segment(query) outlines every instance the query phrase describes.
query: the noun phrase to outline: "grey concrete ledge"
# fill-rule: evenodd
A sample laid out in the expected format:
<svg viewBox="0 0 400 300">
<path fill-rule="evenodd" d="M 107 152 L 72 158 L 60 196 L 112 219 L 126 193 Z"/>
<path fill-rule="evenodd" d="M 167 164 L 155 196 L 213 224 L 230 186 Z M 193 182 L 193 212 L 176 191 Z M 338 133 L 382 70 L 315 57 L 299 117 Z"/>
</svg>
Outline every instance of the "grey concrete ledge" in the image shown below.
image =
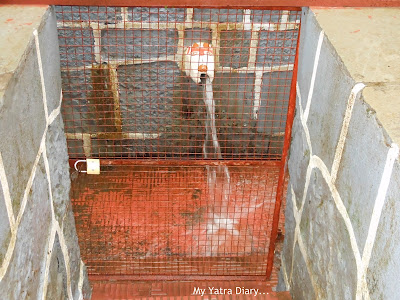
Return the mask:
<svg viewBox="0 0 400 300">
<path fill-rule="evenodd" d="M 320 8 L 311 8 L 318 22 L 325 34 L 337 52 L 353 79 L 357 82 L 363 82 L 366 86 L 363 92 L 364 99 L 372 108 L 371 113 L 376 113 L 377 118 L 394 143 L 400 144 L 400 43 L 400 35 L 398 30 L 400 26 L 400 8 L 334 8 L 330 9 Z"/>
<path fill-rule="evenodd" d="M 34 42 L 33 33 L 34 29 L 39 30 L 45 17 L 43 17 L 49 6 L 29 6 L 7 5 L 5 6 L 1 6 L 0 13 L 0 22 L 1 26 L 0 35 L 0 99 L 2 99 L 4 93 L 9 82 L 12 78 L 17 76 L 18 68 L 26 57 L 26 52 L 30 44 Z M 0 101 L 0 108 L 1 106 L 1 100 Z"/>
</svg>

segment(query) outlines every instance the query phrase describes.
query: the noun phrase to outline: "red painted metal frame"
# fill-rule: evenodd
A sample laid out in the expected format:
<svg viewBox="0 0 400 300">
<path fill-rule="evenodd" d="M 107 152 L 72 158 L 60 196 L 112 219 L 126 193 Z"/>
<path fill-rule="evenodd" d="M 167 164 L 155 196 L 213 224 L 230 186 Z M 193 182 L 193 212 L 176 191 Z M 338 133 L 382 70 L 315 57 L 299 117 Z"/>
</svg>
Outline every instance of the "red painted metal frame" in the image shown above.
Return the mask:
<svg viewBox="0 0 400 300">
<path fill-rule="evenodd" d="M 288 153 L 290 145 L 292 126 L 294 118 L 296 102 L 296 87 L 298 68 L 298 61 L 300 38 L 300 27 L 299 30 L 299 34 L 297 43 L 293 74 L 291 86 L 288 111 L 286 124 L 285 137 L 282 156 L 281 163 L 281 168 L 279 176 L 278 183 L 275 206 L 274 212 L 273 223 L 271 233 L 271 239 L 269 247 L 268 258 L 267 272 L 266 273 L 267 278 L 270 278 L 272 271 L 274 254 L 275 250 L 275 245 L 278 233 L 279 216 L 282 202 L 282 198 L 284 197 L 284 189 L 286 174 Z"/>
<path fill-rule="evenodd" d="M 89 279 L 92 281 L 109 281 L 111 277 L 113 281 L 152 281 L 156 280 L 165 281 L 265 281 L 265 276 L 239 276 L 235 275 L 229 276 L 219 275 L 215 276 L 205 275 L 207 276 L 195 275 L 176 275 L 178 276 L 170 275 L 111 275 L 89 275 Z"/>
<path fill-rule="evenodd" d="M 270 166 L 274 167 L 281 166 L 282 161 L 264 160 L 265 161 L 259 160 L 255 161 L 237 160 L 220 161 L 212 160 L 214 161 L 200 160 L 189 160 L 191 159 L 181 160 L 171 159 L 167 160 L 145 159 L 100 159 L 100 164 L 102 167 L 107 166 L 119 166 L 123 165 L 130 166 L 138 164 L 141 165 L 155 166 L 159 165 L 164 166 L 185 166 L 189 165 L 194 166 Z M 79 159 L 70 159 L 69 162 L 70 167 L 73 168 L 75 163 Z"/>
<path fill-rule="evenodd" d="M 247 0 L 217 0 L 219 1 L 211 0 L 149 0 L 145 1 L 139 0 L 57 0 L 3 0 L 1 4 L 40 5 L 75 5 L 98 6 L 122 6 L 155 7 L 163 7 L 167 6 L 172 7 L 217 7 L 234 8 L 245 7 L 249 8 L 266 7 L 266 6 L 278 8 L 277 4 L 282 7 L 295 7 L 310 6 L 333 7 L 400 7 L 400 0 L 283 0 L 279 1 L 273 0 L 254 0 L 250 2 Z"/>
<path fill-rule="evenodd" d="M 285 75 L 279 75 L 278 79 L 285 80 L 285 83 L 271 83 L 271 77 L 264 85 L 283 88 L 283 91 L 279 92 L 285 95 L 284 100 L 278 97 L 274 98 L 271 107 L 278 105 L 274 102 L 281 102 L 289 110 L 278 110 L 274 109 L 271 115 L 277 116 L 277 115 L 281 117 L 281 122 L 279 124 L 271 125 L 274 128 L 279 128 L 279 146 L 266 146 L 262 143 L 261 148 L 268 147 L 279 149 L 279 153 L 268 154 L 268 157 L 254 156 L 252 161 L 252 155 L 246 157 L 245 155 L 241 156 L 240 154 L 237 160 L 230 160 L 229 154 L 220 161 L 201 158 L 201 159 L 197 156 L 192 159 L 187 159 L 187 157 L 181 154 L 186 154 L 184 147 L 179 148 L 178 156 L 173 156 L 173 160 L 171 157 L 157 156 L 146 159 L 142 156 L 132 159 L 134 157 L 125 157 L 115 153 L 119 153 L 118 151 L 112 152 L 109 152 L 117 155 L 113 156 L 106 151 L 102 154 L 98 153 L 101 160 L 101 166 L 107 167 L 101 176 L 108 173 L 112 177 L 116 178 L 121 175 L 112 175 L 112 173 L 117 174 L 116 170 L 120 165 L 120 170 L 126 167 L 127 168 L 137 165 L 148 168 L 150 166 L 154 166 L 156 171 L 158 165 L 160 168 L 171 167 L 190 167 L 194 169 L 197 166 L 228 166 L 233 168 L 238 167 L 247 167 L 247 170 L 244 170 L 244 174 L 252 174 L 256 168 L 261 166 L 262 172 L 267 173 L 267 169 L 272 166 L 274 169 L 274 181 L 269 181 L 268 184 L 261 181 L 261 185 L 253 187 L 258 197 L 258 193 L 267 187 L 269 187 L 271 182 L 271 192 L 268 192 L 271 196 L 270 206 L 264 208 L 260 214 L 250 220 L 250 223 L 255 220 L 262 220 L 264 226 L 267 222 L 269 227 L 264 227 L 256 228 L 261 236 L 268 236 L 269 240 L 269 246 L 266 244 L 262 246 L 263 251 L 265 250 L 258 261 L 252 261 L 249 265 L 259 265 L 262 261 L 262 270 L 251 273 L 251 271 L 247 272 L 237 273 L 237 275 L 231 275 L 235 272 L 221 273 L 221 275 L 215 275 L 218 273 L 202 273 L 199 275 L 193 275 L 198 273 L 193 273 L 190 275 L 185 274 L 179 275 L 175 274 L 171 275 L 167 274 L 163 275 L 154 271 L 152 274 L 139 274 L 133 273 L 124 275 L 124 273 L 120 274 L 96 272 L 91 274 L 93 279 L 100 280 L 111 277 L 118 280 L 156 280 L 160 279 L 167 280 L 185 279 L 192 280 L 203 280 L 213 278 L 220 280 L 260 280 L 265 279 L 271 275 L 274 258 L 275 243 L 278 232 L 279 213 L 280 213 L 284 190 L 285 170 L 286 156 L 287 156 L 290 139 L 290 133 L 294 110 L 295 98 L 295 87 L 297 67 L 297 61 L 299 37 L 299 28 L 293 27 L 297 29 L 286 29 L 289 30 L 293 30 L 298 32 L 298 36 L 294 38 L 295 35 L 289 37 L 284 34 L 283 37 L 276 36 L 269 38 L 273 41 L 275 40 L 288 41 L 292 43 L 288 46 L 284 44 L 268 46 L 262 46 L 265 47 L 270 47 L 270 49 L 285 48 L 285 47 L 291 51 L 289 55 L 293 59 L 290 61 L 295 63 L 293 73 L 290 77 L 285 73 L 289 73 L 292 71 L 283 71 Z M 97 194 L 96 186 L 89 186 L 88 190 L 91 191 L 84 195 L 76 197 L 76 201 L 77 207 L 84 202 L 86 196 L 98 199 L 97 203 L 101 202 L 106 203 L 106 208 L 112 208 L 110 204 L 113 200 L 107 193 L 103 191 L 101 196 Z M 281 9 L 286 10 L 294 10 L 298 18 L 302 14 L 298 11 L 302 10 L 298 7 L 293 8 L 287 7 L 284 8 L 280 7 L 263 7 L 262 8 L 270 11 L 265 13 L 265 16 L 272 15 L 280 15 L 280 12 L 272 12 L 271 10 Z M 74 85 L 70 84 L 69 89 L 64 89 L 64 99 L 63 103 L 64 107 L 72 106 L 75 104 L 69 104 L 74 96 L 66 96 L 70 93 L 74 93 Z M 202 8 L 213 7 L 225 8 L 234 6 L 230 5 L 223 6 L 225 5 L 218 3 L 215 5 L 198 5 Z M 74 152 L 74 146 L 69 147 L 69 153 L 71 156 L 76 158 L 82 156 L 76 155 L 79 152 Z M 77 125 L 73 123 L 73 125 L 66 123 L 66 131 L 68 134 L 68 129 L 77 129 Z M 61 40 L 68 37 L 63 30 L 61 25 L 60 34 Z M 236 203 L 234 199 L 232 202 L 226 205 L 228 209 L 232 209 Z M 103 141 L 99 134 L 93 133 L 93 139 Z M 73 118 L 68 120 L 68 112 L 64 112 L 64 121 L 73 121 Z M 137 195 L 129 195 L 128 199 L 124 199 L 128 201 L 132 199 L 138 199 Z M 118 185 L 114 190 L 110 189 L 110 194 L 122 189 Z M 254 210 L 256 207 L 248 201 L 245 208 L 249 209 L 253 205 Z M 233 46 L 239 49 L 247 47 L 243 43 L 238 46 Z M 221 237 L 222 241 L 232 244 L 234 243 L 228 239 L 223 240 L 225 237 Z M 67 62 L 65 69 L 68 71 L 68 57 L 61 61 Z M 243 137 L 239 136 L 238 141 L 246 141 L 247 137 Z M 156 200 L 152 199 L 149 205 L 154 205 L 158 198 L 155 198 Z M 83 43 L 76 45 L 71 46 L 73 47 L 84 47 Z M 107 62 L 110 57 L 106 56 L 108 58 L 100 59 L 100 61 Z M 225 87 L 229 85 L 229 89 L 235 88 L 233 82 L 233 88 L 231 84 L 225 84 Z M 157 6 L 161 5 L 154 5 L 146 3 L 145 7 Z M 222 207 L 224 206 L 215 201 L 214 205 Z M 81 187 L 77 187 L 78 195 L 82 191 Z M 73 27 L 75 31 L 80 31 L 79 26 Z M 272 55 L 281 56 L 281 64 L 283 60 L 282 55 L 275 54 L 275 51 Z M 229 259 L 229 254 L 224 253 L 223 257 Z M 150 175 L 149 179 L 158 179 L 157 177 Z M 96 185 L 101 186 L 102 182 L 97 180 Z M 162 200 L 169 205 L 169 201 L 164 198 Z M 254 6 L 242 5 L 248 8 L 254 8 Z M 114 44 L 110 42 L 103 45 L 108 46 Z M 72 166 L 76 160 L 70 160 L 71 166 Z M 95 207 L 100 211 L 97 213 L 99 217 L 101 213 L 99 207 Z M 248 224 L 245 220 L 246 226 L 253 226 L 254 224 Z M 228 195 L 233 195 L 232 198 L 235 199 L 236 195 L 233 193 Z M 60 43 L 60 45 L 66 47 L 68 42 L 64 42 L 65 46 Z M 75 213 L 79 216 L 79 210 L 75 210 Z M 223 267 L 228 269 L 231 265 L 228 265 Z M 182 7 L 182 5 L 173 5 L 176 7 Z M 248 239 L 246 232 L 244 240 Z M 103 94 L 99 97 L 107 98 Z M 249 191 L 244 191 L 244 193 L 250 194 Z M 285 31 L 285 29 L 280 29 L 277 31 Z M 138 187 L 142 182 L 136 183 Z M 239 192 L 238 197 L 243 197 Z M 102 2 L 96 4 L 102 6 Z M 233 116 L 238 112 L 232 112 Z M 264 60 L 261 64 L 265 64 L 265 57 Z M 106 90 L 106 88 L 101 87 L 102 90 Z M 71 133 L 82 133 L 75 131 Z M 82 216 L 87 212 L 84 210 Z M 207 22 L 217 22 L 215 21 L 204 21 Z M 131 119 L 127 117 L 127 122 Z M 237 220 L 242 220 L 238 216 Z M 68 78 L 69 75 L 63 75 Z M 130 183 L 131 178 L 127 181 Z M 98 79 L 102 76 L 98 75 Z M 86 104 L 78 104 L 82 106 Z M 285 118 L 287 118 L 287 122 L 285 122 Z M 179 137 L 175 140 L 179 141 Z M 282 144 L 283 139 L 284 140 L 283 147 Z M 164 150 L 160 150 L 162 154 Z M 80 167 L 84 167 L 83 163 Z M 197 177 L 201 180 L 201 176 Z M 147 199 L 142 201 L 145 203 Z M 258 44 L 257 48 L 261 47 Z M 296 48 L 296 53 L 293 52 Z M 87 205 L 90 209 L 90 204 Z M 128 4 L 131 6 L 132 2 Z M 197 5 L 190 5 L 192 7 Z M 260 14 L 263 16 L 264 12 Z M 142 189 L 143 185 L 139 187 Z M 218 242 L 220 240 L 218 235 Z M 129 53 L 132 53 L 131 49 Z M 228 56 L 230 54 L 224 54 Z M 267 93 L 266 91 L 261 93 Z M 90 120 L 89 116 L 87 120 Z M 141 120 L 141 117 L 137 118 Z M 82 123 L 81 126 L 85 126 Z M 205 125 L 199 125 L 202 127 Z M 95 154 L 93 157 L 97 157 Z M 239 172 L 235 173 L 239 175 Z M 185 176 L 184 180 L 187 180 Z M 249 185 L 253 186 L 253 183 Z M 235 184 L 231 185 L 235 187 Z M 117 212 L 118 208 L 115 208 Z M 108 28 L 105 32 L 107 33 Z M 137 224 L 134 226 L 138 227 Z M 138 6 L 143 6 L 143 4 Z M 95 237 L 92 241 L 96 239 Z M 269 160 L 262 160 L 267 159 Z"/>
</svg>

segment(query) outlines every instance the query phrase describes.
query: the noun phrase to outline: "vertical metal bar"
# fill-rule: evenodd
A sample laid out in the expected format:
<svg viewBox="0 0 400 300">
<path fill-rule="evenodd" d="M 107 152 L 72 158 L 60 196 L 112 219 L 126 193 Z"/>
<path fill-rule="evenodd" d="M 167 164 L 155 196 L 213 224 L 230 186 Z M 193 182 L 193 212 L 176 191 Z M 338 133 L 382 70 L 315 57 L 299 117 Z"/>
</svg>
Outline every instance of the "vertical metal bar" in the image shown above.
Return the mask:
<svg viewBox="0 0 400 300">
<path fill-rule="evenodd" d="M 286 175 L 287 161 L 287 156 L 290 144 L 291 135 L 296 103 L 296 88 L 298 65 L 298 54 L 300 38 L 300 33 L 301 25 L 299 25 L 295 59 L 290 93 L 287 117 L 285 132 L 284 143 L 281 161 L 281 167 L 279 175 L 273 219 L 271 233 L 268 255 L 267 260 L 267 265 L 266 276 L 268 280 L 271 276 L 273 265 L 275 248 L 275 244 L 277 236 L 280 212 L 284 190 L 285 179 Z"/>
</svg>

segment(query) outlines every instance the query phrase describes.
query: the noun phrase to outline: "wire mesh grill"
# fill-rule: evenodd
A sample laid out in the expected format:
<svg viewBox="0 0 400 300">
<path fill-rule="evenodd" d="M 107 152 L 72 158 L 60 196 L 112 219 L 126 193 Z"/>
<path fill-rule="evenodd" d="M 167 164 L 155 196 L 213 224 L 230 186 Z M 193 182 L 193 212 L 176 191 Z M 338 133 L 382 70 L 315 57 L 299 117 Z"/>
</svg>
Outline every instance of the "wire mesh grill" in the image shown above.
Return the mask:
<svg viewBox="0 0 400 300">
<path fill-rule="evenodd" d="M 83 258 L 87 264 L 89 273 L 93 275 L 100 274 L 143 276 L 148 275 L 184 275 L 239 276 L 253 275 L 265 276 L 267 257 L 279 169 L 277 164 L 258 166 L 229 166 L 230 178 L 229 183 L 224 176 L 222 166 L 208 167 L 213 168 L 218 179 L 214 183 L 217 187 L 210 185 L 208 181 L 208 170 L 202 166 L 185 165 L 177 166 L 138 165 L 106 167 L 102 174 L 96 177 L 80 176 L 73 182 L 72 200 L 76 217 L 76 224 Z"/>
<path fill-rule="evenodd" d="M 291 80 L 296 49 L 300 11 L 217 9 L 77 7 L 58 7 L 58 23 L 64 99 L 63 104 L 63 113 L 70 157 L 131 158 L 145 157 L 164 158 L 186 158 L 203 159 L 202 148 L 205 137 L 206 108 L 203 102 L 203 89 L 183 73 L 185 48 L 195 43 L 208 42 L 214 50 L 215 64 L 215 77 L 213 85 L 216 115 L 216 126 L 223 159 L 280 159 L 282 150 Z"/>
<path fill-rule="evenodd" d="M 103 159 L 101 176 L 73 175 L 72 198 L 82 255 L 91 275 L 115 275 L 142 278 L 149 276 L 265 276 L 267 265 L 273 262 L 267 260 L 278 187 L 280 173 L 291 83 L 293 74 L 300 21 L 300 10 L 260 10 L 236 9 L 58 6 L 57 10 L 63 89 L 62 110 L 70 158 L 98 158 Z M 196 84 L 186 73 L 185 54 L 193 44 L 210 46 L 214 55 L 215 67 L 212 93 L 215 112 L 211 113 L 205 94 L 204 84 Z M 210 118 L 215 118 L 215 138 Z M 206 155 L 212 150 L 218 155 Z"/>
</svg>

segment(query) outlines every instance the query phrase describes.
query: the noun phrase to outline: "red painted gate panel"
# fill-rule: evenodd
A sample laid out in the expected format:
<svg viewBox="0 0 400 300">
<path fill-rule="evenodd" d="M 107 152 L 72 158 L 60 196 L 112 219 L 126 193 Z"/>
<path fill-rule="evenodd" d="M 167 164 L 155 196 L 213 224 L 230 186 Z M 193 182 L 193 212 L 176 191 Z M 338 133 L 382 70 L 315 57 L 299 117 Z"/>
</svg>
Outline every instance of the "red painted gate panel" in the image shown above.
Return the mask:
<svg viewBox="0 0 400 300">
<path fill-rule="evenodd" d="M 58 21 L 63 88 L 63 115 L 70 159 L 100 158 L 101 175 L 72 174 L 72 198 L 82 255 L 92 276 L 117 276 L 121 278 L 231 278 L 254 279 L 270 275 L 284 181 L 284 169 L 294 106 L 293 85 L 300 20 L 300 10 L 270 10 L 150 7 L 81 7 L 61 6 L 56 8 Z M 212 48 L 215 69 L 212 83 L 197 84 L 188 76 L 185 52 L 192 45 Z"/>
</svg>

